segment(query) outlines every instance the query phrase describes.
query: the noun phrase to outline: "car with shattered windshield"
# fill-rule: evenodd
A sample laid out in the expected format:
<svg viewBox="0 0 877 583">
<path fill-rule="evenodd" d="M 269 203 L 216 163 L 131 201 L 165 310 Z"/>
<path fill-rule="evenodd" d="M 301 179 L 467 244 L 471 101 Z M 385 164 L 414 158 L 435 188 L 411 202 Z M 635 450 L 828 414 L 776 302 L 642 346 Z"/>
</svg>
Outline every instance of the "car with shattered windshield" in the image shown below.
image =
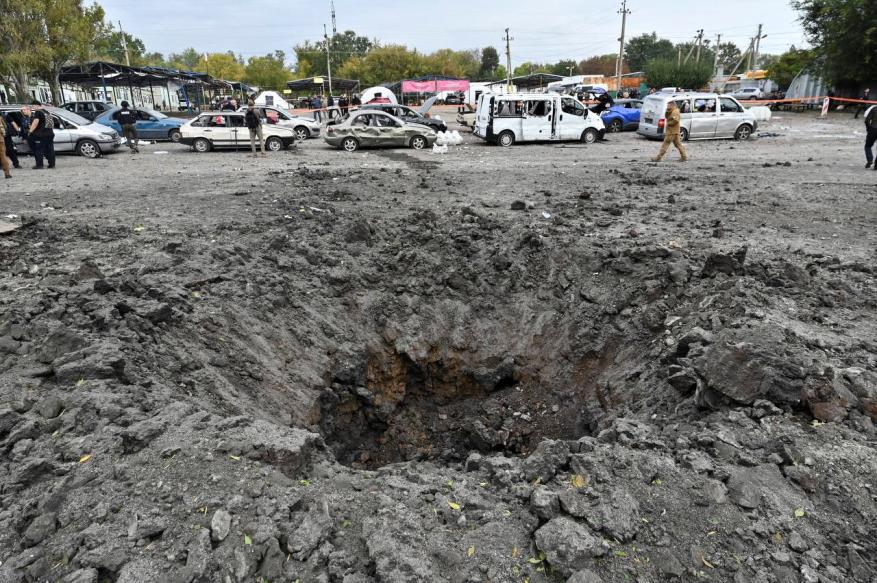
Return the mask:
<svg viewBox="0 0 877 583">
<path fill-rule="evenodd" d="M 436 100 L 434 96 L 416 110 L 408 106 L 396 104 L 368 104 L 361 107 L 362 110 L 379 110 L 394 116 L 406 122 L 422 124 L 430 127 L 436 131 L 446 132 L 448 128 L 445 122 L 439 117 L 435 116 L 431 116 L 427 113 Z"/>
<path fill-rule="evenodd" d="M 326 128 L 325 141 L 330 145 L 350 152 L 369 147 L 408 147 L 418 151 L 431 146 L 436 142 L 437 134 L 431 127 L 417 123 L 411 123 L 381 111 L 361 109 L 354 112 L 344 121 L 336 125 L 331 125 Z"/>
</svg>

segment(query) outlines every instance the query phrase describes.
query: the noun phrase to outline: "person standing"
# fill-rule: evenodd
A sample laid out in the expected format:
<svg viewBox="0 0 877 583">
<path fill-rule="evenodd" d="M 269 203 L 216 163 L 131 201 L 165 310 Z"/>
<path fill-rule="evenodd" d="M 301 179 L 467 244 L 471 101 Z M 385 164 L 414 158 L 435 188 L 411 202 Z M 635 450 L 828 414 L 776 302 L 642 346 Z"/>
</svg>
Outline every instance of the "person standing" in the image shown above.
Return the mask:
<svg viewBox="0 0 877 583">
<path fill-rule="evenodd" d="M 359 94 L 354 94 L 351 103 L 353 109 L 358 109 L 362 104 L 361 98 L 360 98 Z"/>
<path fill-rule="evenodd" d="M 130 109 L 128 101 L 121 101 L 121 108 L 112 114 L 112 119 L 118 122 L 122 129 L 122 133 L 126 140 L 126 144 L 132 153 L 139 153 L 138 140 L 139 142 L 139 135 L 136 128 L 136 124 L 138 113 L 136 109 Z"/>
<path fill-rule="evenodd" d="M 20 162 L 18 158 L 16 149 L 12 139 L 14 135 L 20 135 L 21 131 L 21 127 L 16 122 L 12 114 L 14 112 L 0 114 L 5 125 L 5 132 L 4 141 L 5 153 L 12 163 L 13 167 L 17 169 L 20 168 Z"/>
<path fill-rule="evenodd" d="M 48 169 L 54 169 L 56 161 L 54 147 L 54 121 L 50 113 L 44 110 L 40 101 L 34 100 L 32 104 L 34 109 L 33 116 L 29 130 L 30 140 L 35 158 L 35 165 L 32 169 L 44 169 L 43 163 L 44 159 L 48 162 Z"/>
<path fill-rule="evenodd" d="M 860 103 L 856 113 L 853 118 L 856 119 L 864 112 L 869 108 L 870 104 Z M 860 98 L 862 101 L 866 101 L 870 100 L 870 88 L 865 88 Z"/>
<path fill-rule="evenodd" d="M 250 141 L 251 145 L 252 157 L 257 157 L 256 148 L 256 140 L 258 139 L 260 153 L 262 157 L 265 157 L 262 121 L 259 115 L 254 108 L 254 102 L 250 100 L 245 117 L 245 123 L 249 131 Z"/>
<path fill-rule="evenodd" d="M 6 154 L 6 141 L 7 133 L 10 131 L 5 121 L 5 116 L 0 115 L 0 138 L 3 138 L 0 141 L 0 168 L 2 168 L 5 178 L 7 179 L 11 178 L 9 161 Z"/>
<path fill-rule="evenodd" d="M 676 102 L 671 100 L 668 103 L 665 116 L 666 120 L 665 135 L 663 143 L 657 156 L 651 161 L 660 163 L 672 143 L 680 153 L 680 161 L 684 162 L 688 159 L 686 151 L 681 140 L 681 115 Z"/>
<path fill-rule="evenodd" d="M 348 114 L 350 102 L 346 93 L 339 98 L 339 105 L 341 112 L 342 117 L 346 117 Z"/>
<path fill-rule="evenodd" d="M 873 166 L 877 171 L 877 163 L 874 163 L 874 158 L 872 150 L 877 140 L 877 105 L 871 105 L 865 114 L 866 138 L 865 144 L 866 168 L 870 168 Z"/>
<path fill-rule="evenodd" d="M 314 119 L 318 122 L 322 123 L 321 110 L 320 112 L 322 103 L 320 96 L 315 96 L 312 101 L 311 105 L 313 110 Z"/>
</svg>

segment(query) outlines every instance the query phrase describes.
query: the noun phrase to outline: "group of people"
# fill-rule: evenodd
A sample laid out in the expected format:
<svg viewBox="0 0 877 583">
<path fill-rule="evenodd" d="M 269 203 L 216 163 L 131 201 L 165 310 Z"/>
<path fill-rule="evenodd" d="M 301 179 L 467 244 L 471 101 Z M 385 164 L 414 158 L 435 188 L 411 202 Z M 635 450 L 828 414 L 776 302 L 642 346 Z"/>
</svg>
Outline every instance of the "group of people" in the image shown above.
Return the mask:
<svg viewBox="0 0 877 583">
<path fill-rule="evenodd" d="M 56 160 L 54 148 L 54 121 L 51 115 L 46 112 L 39 101 L 35 99 L 31 106 L 23 106 L 19 112 L 12 112 L 0 114 L 0 164 L 6 179 L 12 178 L 10 164 L 17 169 L 21 167 L 12 138 L 18 136 L 25 140 L 34 156 L 36 162 L 32 169 L 55 168 Z"/>
<path fill-rule="evenodd" d="M 337 98 L 329 94 L 325 99 L 325 103 L 321 95 L 313 96 L 308 100 L 308 104 L 313 111 L 313 116 L 316 121 L 322 122 L 322 114 L 324 109 L 328 120 L 332 120 L 338 117 L 346 117 L 351 107 L 358 108 L 362 103 L 359 95 L 355 94 L 351 97 L 345 94 Z"/>
</svg>

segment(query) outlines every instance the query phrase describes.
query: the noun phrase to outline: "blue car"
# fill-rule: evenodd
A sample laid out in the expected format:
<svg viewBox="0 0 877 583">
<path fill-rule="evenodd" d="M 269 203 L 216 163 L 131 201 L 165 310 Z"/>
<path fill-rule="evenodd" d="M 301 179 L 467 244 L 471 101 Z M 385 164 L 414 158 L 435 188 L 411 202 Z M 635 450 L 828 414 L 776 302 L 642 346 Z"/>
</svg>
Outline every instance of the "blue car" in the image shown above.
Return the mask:
<svg viewBox="0 0 877 583">
<path fill-rule="evenodd" d="M 637 99 L 621 99 L 615 101 L 613 106 L 600 115 L 608 132 L 618 132 L 632 130 L 637 130 L 640 122 L 640 113 L 642 105 L 642 101 Z"/>
<path fill-rule="evenodd" d="M 169 117 L 160 112 L 145 108 L 136 108 L 138 113 L 138 119 L 136 126 L 140 138 L 146 140 L 169 140 L 174 143 L 179 142 L 181 137 L 180 128 L 188 120 Z M 113 114 L 121 108 L 116 105 L 95 118 L 95 122 L 110 127 L 122 135 L 122 129 L 118 122 L 113 119 Z"/>
</svg>

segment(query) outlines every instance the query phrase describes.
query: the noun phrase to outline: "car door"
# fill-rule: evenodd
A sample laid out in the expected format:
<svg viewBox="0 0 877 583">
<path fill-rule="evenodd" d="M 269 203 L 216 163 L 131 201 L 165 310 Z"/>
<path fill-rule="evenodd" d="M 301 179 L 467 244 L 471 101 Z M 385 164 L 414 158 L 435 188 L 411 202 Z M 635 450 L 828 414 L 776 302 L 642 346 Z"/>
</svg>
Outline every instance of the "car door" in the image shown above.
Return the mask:
<svg viewBox="0 0 877 583">
<path fill-rule="evenodd" d="M 714 137 L 722 138 L 733 137 L 742 118 L 743 109 L 737 101 L 729 97 L 719 97 L 720 111 L 718 117 L 717 128 Z"/>
<path fill-rule="evenodd" d="M 382 146 L 399 146 L 406 145 L 406 134 L 401 121 L 387 114 L 381 113 L 375 113 L 373 118 L 378 129 L 377 145 Z"/>
<path fill-rule="evenodd" d="M 203 132 L 206 139 L 210 140 L 215 147 L 234 147 L 234 142 L 230 126 L 229 116 L 226 112 L 225 114 L 219 114 L 211 115 L 208 123 Z"/>
<path fill-rule="evenodd" d="M 165 136 L 160 136 L 161 131 L 159 121 L 147 112 L 138 109 L 136 126 L 140 138 L 147 139 L 155 139 Z"/>
<path fill-rule="evenodd" d="M 579 140 L 585 128 L 585 107 L 574 98 L 565 96 L 561 98 L 561 113 L 559 118 L 558 129 L 559 139 L 564 140 Z"/>
<path fill-rule="evenodd" d="M 521 132 L 523 141 L 540 141 L 552 139 L 553 133 L 551 119 L 551 101 L 544 99 L 535 99 L 524 102 L 524 107 Z"/>
<path fill-rule="evenodd" d="M 694 99 L 694 110 L 691 114 L 691 126 L 689 136 L 691 138 L 709 138 L 715 135 L 717 123 L 717 114 L 716 99 L 711 97 L 700 97 Z"/>
<path fill-rule="evenodd" d="M 380 136 L 380 132 L 378 124 L 375 118 L 378 114 L 374 112 L 359 114 L 351 121 L 350 132 L 360 143 L 363 147 L 370 147 L 378 144 Z"/>
<path fill-rule="evenodd" d="M 58 116 L 53 114 L 52 116 L 54 124 L 53 132 L 54 136 L 53 144 L 56 152 L 68 152 L 73 150 L 74 146 L 73 133 L 76 127 L 66 122 Z"/>
<path fill-rule="evenodd" d="M 246 147 L 249 141 L 249 131 L 246 126 L 244 116 L 239 114 L 228 115 L 229 129 L 231 136 L 232 145 L 237 148 Z"/>
</svg>

